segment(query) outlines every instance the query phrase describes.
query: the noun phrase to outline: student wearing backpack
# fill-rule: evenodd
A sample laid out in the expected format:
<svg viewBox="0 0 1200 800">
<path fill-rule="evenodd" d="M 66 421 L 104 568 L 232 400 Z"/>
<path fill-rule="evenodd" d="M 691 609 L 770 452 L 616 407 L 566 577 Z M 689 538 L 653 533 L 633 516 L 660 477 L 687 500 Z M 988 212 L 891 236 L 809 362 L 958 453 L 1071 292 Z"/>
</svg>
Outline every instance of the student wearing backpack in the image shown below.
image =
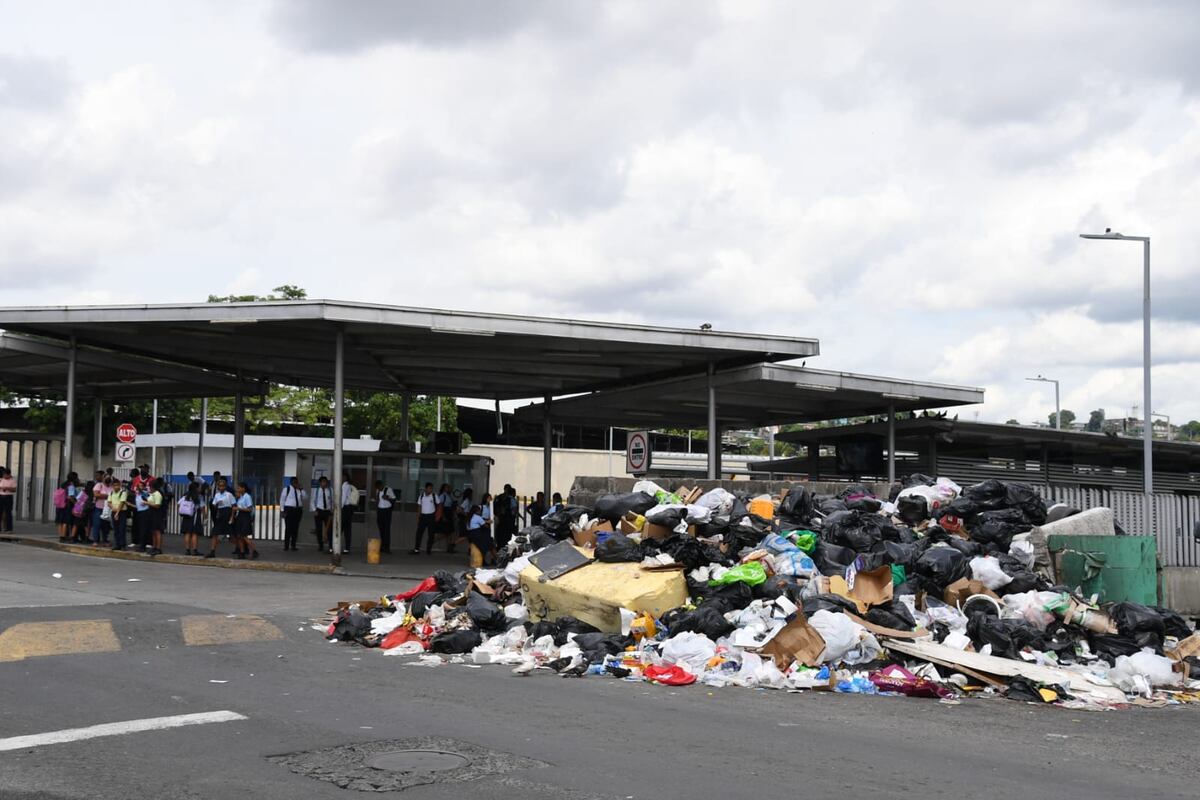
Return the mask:
<svg viewBox="0 0 1200 800">
<path fill-rule="evenodd" d="M 224 478 L 217 478 L 214 483 L 214 489 L 210 503 L 210 509 L 212 525 L 210 539 L 210 551 L 204 558 L 215 558 L 218 545 L 221 537 L 231 535 L 233 528 L 233 510 L 236 500 L 234 494 L 228 491 L 227 484 Z"/>
<path fill-rule="evenodd" d="M 349 473 L 344 473 L 341 494 L 341 514 L 343 537 L 343 553 L 349 553 L 351 546 L 353 513 L 357 508 L 360 497 L 360 490 L 352 484 Z"/>
<path fill-rule="evenodd" d="M 123 488 L 121 479 L 114 477 L 111 490 L 107 499 L 107 503 L 110 513 L 110 519 L 113 535 L 112 550 L 123 550 L 126 546 L 126 527 L 128 515 L 129 492 Z"/>
<path fill-rule="evenodd" d="M 375 481 L 375 499 L 377 511 L 377 525 L 381 543 L 381 553 L 390 553 L 391 526 L 396 498 L 394 491 L 380 480 Z"/>
<path fill-rule="evenodd" d="M 254 517 L 255 505 L 247 484 L 243 480 L 237 483 L 236 494 L 237 498 L 234 507 L 234 514 L 235 558 L 243 559 L 248 557 L 252 559 L 259 559 L 259 554 L 253 542 Z"/>
<path fill-rule="evenodd" d="M 75 543 L 87 543 L 87 532 L 90 528 L 91 514 L 93 503 L 93 484 L 90 480 L 82 489 L 76 492 L 75 501 L 72 511 L 73 520 L 71 541 Z"/>
<path fill-rule="evenodd" d="M 306 494 L 300 487 L 296 477 L 291 477 L 287 486 L 282 490 L 279 503 L 282 510 L 285 536 L 284 545 L 284 550 L 297 551 L 297 540 Z"/>
<path fill-rule="evenodd" d="M 186 494 L 178 501 L 177 508 L 180 518 L 180 531 L 184 538 L 186 555 L 193 556 L 200 556 L 198 549 L 198 540 L 203 533 L 205 508 L 199 482 L 194 481 L 189 484 Z"/>
<path fill-rule="evenodd" d="M 111 491 L 111 480 L 102 472 L 97 472 L 97 478 L 93 487 L 93 508 L 91 526 L 92 547 L 99 547 L 102 543 L 107 544 L 110 531 L 110 513 L 107 502 L 108 496 Z"/>
</svg>

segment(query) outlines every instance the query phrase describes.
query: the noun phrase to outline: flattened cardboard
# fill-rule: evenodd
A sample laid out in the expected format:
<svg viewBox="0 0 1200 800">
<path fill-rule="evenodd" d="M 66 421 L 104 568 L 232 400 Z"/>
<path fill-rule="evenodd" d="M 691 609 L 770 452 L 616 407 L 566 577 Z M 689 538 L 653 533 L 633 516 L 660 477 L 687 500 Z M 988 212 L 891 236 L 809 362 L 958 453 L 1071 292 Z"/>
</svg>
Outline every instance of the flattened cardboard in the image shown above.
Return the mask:
<svg viewBox="0 0 1200 800">
<path fill-rule="evenodd" d="M 840 576 L 832 576 L 828 579 L 830 592 L 847 598 L 854 602 L 861 613 L 865 613 L 871 606 L 885 604 L 893 599 L 893 585 L 890 565 L 875 570 L 858 572 L 855 578 L 854 589 L 849 589 L 846 580 Z"/>
<path fill-rule="evenodd" d="M 820 633 L 809 624 L 802 611 L 798 611 L 795 617 L 770 640 L 760 651 L 765 656 L 770 656 L 780 670 L 785 670 L 795 661 L 807 666 L 815 667 L 820 665 L 819 659 L 825 649 L 826 643 Z"/>
<path fill-rule="evenodd" d="M 878 636 L 884 636 L 894 638 L 915 640 L 929 636 L 929 632 L 925 629 L 919 627 L 912 631 L 907 631 L 889 628 L 884 626 L 878 625 L 851 613 L 844 612 L 849 618 L 865 628 L 872 633 Z"/>
<path fill-rule="evenodd" d="M 613 532 L 613 527 L 610 521 L 604 520 L 594 520 L 585 530 L 571 533 L 575 546 L 595 548 L 598 539 L 598 533 L 603 532 Z"/>
<path fill-rule="evenodd" d="M 674 529 L 648 522 L 647 522 L 641 532 L 643 537 L 651 539 L 660 540 L 666 539 L 675 534 Z M 687 535 L 695 537 L 695 526 L 689 525 L 687 528 Z"/>
<path fill-rule="evenodd" d="M 986 587 L 981 581 L 963 578 L 948 585 L 943 596 L 944 602 L 957 608 L 969 598 L 977 594 L 983 594 L 999 600 L 997 595 Z"/>
</svg>

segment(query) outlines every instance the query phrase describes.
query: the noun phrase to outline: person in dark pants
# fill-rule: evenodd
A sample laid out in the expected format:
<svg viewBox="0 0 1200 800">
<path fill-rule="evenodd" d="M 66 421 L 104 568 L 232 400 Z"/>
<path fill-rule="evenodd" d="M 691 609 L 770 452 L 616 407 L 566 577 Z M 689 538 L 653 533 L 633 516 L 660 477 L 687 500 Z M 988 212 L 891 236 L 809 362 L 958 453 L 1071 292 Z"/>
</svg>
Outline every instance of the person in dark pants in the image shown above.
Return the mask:
<svg viewBox="0 0 1200 800">
<path fill-rule="evenodd" d="M 342 553 L 349 553 L 351 548 L 353 515 L 357 509 L 358 497 L 358 490 L 352 483 L 349 473 L 344 473 L 341 491 L 341 522 L 343 537 Z"/>
<path fill-rule="evenodd" d="M 424 491 L 418 499 L 418 519 L 415 544 L 410 554 L 419 554 L 423 535 L 428 534 L 426 554 L 431 553 L 436 531 L 436 520 L 437 502 L 432 482 L 427 482 L 424 487 Z"/>
<path fill-rule="evenodd" d="M 16 481 L 7 467 L 0 467 L 0 531 L 9 532 L 13 531 L 13 516 L 15 496 L 17 489 Z"/>
<path fill-rule="evenodd" d="M 107 501 L 111 512 L 111 522 L 113 535 L 112 550 L 124 550 L 126 546 L 126 529 L 129 513 L 128 509 L 129 493 L 123 486 L 121 479 L 113 477 L 112 488 Z"/>
<path fill-rule="evenodd" d="M 396 498 L 394 491 L 384 484 L 382 480 L 376 480 L 375 485 L 375 497 L 377 512 L 376 517 L 382 553 L 390 553 L 391 526 Z"/>
<path fill-rule="evenodd" d="M 537 491 L 534 502 L 528 507 L 530 519 L 530 525 L 540 525 L 542 518 L 547 511 L 545 493 L 542 491 Z"/>
<path fill-rule="evenodd" d="M 494 540 L 497 549 L 503 549 L 511 539 L 516 532 L 517 508 L 518 503 L 515 490 L 511 485 L 505 484 L 503 491 L 496 498 L 493 504 L 493 515 L 495 522 Z"/>
<path fill-rule="evenodd" d="M 297 538 L 303 512 L 303 507 L 307 494 L 299 487 L 299 483 L 296 477 L 292 477 L 281 493 L 280 503 L 283 513 L 284 529 L 285 535 L 284 550 L 297 551 Z"/>
</svg>

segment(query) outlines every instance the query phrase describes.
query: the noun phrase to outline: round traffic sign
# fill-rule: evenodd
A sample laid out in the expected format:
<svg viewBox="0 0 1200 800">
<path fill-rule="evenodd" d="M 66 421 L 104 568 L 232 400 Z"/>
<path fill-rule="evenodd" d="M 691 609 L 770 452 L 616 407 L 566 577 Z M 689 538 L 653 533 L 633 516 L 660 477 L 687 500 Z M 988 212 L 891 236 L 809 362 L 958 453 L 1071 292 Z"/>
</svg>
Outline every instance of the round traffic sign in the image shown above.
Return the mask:
<svg viewBox="0 0 1200 800">
<path fill-rule="evenodd" d="M 646 466 L 646 462 L 648 450 L 648 443 L 645 433 L 637 432 L 630 435 L 628 446 L 628 457 L 629 467 L 634 471 L 641 470 Z"/>
<path fill-rule="evenodd" d="M 123 423 L 117 427 L 116 434 L 118 441 L 125 443 L 134 443 L 137 433 L 135 426 L 130 423 Z"/>
</svg>

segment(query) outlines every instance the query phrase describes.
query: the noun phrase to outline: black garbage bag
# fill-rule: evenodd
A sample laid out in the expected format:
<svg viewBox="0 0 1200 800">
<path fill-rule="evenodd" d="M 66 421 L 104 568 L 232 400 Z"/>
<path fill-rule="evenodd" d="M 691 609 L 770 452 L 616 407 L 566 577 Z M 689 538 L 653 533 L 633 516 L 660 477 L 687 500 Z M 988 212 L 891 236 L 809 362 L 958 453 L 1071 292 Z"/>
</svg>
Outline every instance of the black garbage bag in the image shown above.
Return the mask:
<svg viewBox="0 0 1200 800">
<path fill-rule="evenodd" d="M 915 595 L 917 592 L 925 590 L 919 578 L 914 578 L 906 580 L 902 583 L 894 585 L 893 590 L 893 595 L 897 597 L 903 595 Z"/>
<path fill-rule="evenodd" d="M 1155 611 L 1162 617 L 1164 624 L 1164 635 L 1171 636 L 1181 639 L 1186 638 L 1194 633 L 1184 617 L 1175 611 L 1171 609 L 1163 607 L 1155 607 Z"/>
<path fill-rule="evenodd" d="M 844 576 L 847 568 L 854 562 L 858 555 L 854 550 L 818 539 L 816 547 L 812 555 L 814 562 L 821 574 L 827 576 L 840 575 Z"/>
<path fill-rule="evenodd" d="M 932 486 L 936 484 L 936 479 L 928 475 L 918 473 L 914 473 L 903 478 L 901 482 L 902 488 L 906 489 L 916 486 Z"/>
<path fill-rule="evenodd" d="M 867 620 L 875 624 L 898 630 L 910 631 L 916 628 L 916 623 L 906 604 L 897 600 L 893 600 L 888 603 L 870 608 L 865 616 Z"/>
<path fill-rule="evenodd" d="M 1013 508 L 981 512 L 973 517 L 966 523 L 966 528 L 972 540 L 987 545 L 992 545 L 1006 553 L 1014 536 L 1028 531 L 1031 527 L 1021 510 Z"/>
<path fill-rule="evenodd" d="M 1092 651 L 1106 660 L 1111 664 L 1115 663 L 1116 658 L 1123 655 L 1130 656 L 1142 650 L 1142 642 L 1137 638 L 1131 635 L 1097 633 L 1093 632 L 1087 632 L 1087 640 Z"/>
<path fill-rule="evenodd" d="M 1021 650 L 1026 647 L 1041 651 L 1046 649 L 1043 633 L 1026 621 L 1018 619 L 1001 619 L 987 614 L 977 613 L 971 615 L 967 625 L 967 633 L 977 651 L 989 644 L 992 646 L 992 655 L 1019 660 Z"/>
<path fill-rule="evenodd" d="M 1047 507 L 1043 498 L 1028 484 L 1017 482 L 1009 482 L 1005 484 L 1006 491 L 1005 500 L 1006 506 L 1020 511 L 1027 522 L 1033 525 L 1040 525 L 1045 523 L 1047 518 Z"/>
<path fill-rule="evenodd" d="M 751 588 L 755 599 L 764 599 L 773 600 L 781 596 L 785 596 L 794 603 L 799 605 L 801 588 L 796 578 L 784 575 L 772 575 L 765 582 Z"/>
<path fill-rule="evenodd" d="M 870 551 L 871 555 L 882 555 L 883 559 L 880 564 L 897 564 L 910 568 L 924 551 L 915 543 L 906 543 L 883 540 L 876 543 Z M 866 567 L 863 569 L 870 569 L 873 567 Z"/>
<path fill-rule="evenodd" d="M 431 640 L 429 649 L 431 653 L 462 654 L 469 653 L 483 642 L 481 631 L 473 629 L 459 629 L 438 634 Z"/>
<path fill-rule="evenodd" d="M 733 632 L 735 626 L 727 621 L 720 609 L 712 605 L 704 604 L 691 611 L 676 609 L 668 613 L 661 619 L 668 629 L 668 639 L 684 632 L 693 632 L 703 634 L 714 641 Z"/>
<path fill-rule="evenodd" d="M 338 613 L 332 631 L 328 638 L 340 641 L 360 641 L 371 631 L 371 618 L 357 608 L 348 608 Z"/>
<path fill-rule="evenodd" d="M 661 541 L 658 546 L 660 552 L 668 554 L 678 563 L 682 565 L 689 571 L 708 564 L 709 559 L 705 552 L 705 546 L 696 539 L 692 537 L 679 534 L 675 534 Z"/>
<path fill-rule="evenodd" d="M 984 547 L 980 544 L 951 534 L 938 526 L 930 526 L 926 532 L 926 536 L 916 544 L 922 553 L 936 545 L 941 544 L 951 547 L 970 559 L 985 554 Z"/>
<path fill-rule="evenodd" d="M 477 627 L 482 630 L 492 632 L 501 632 L 506 629 L 507 618 L 502 608 L 475 591 L 469 593 L 466 606 L 468 614 Z"/>
<path fill-rule="evenodd" d="M 647 522 L 674 530 L 686 517 L 686 508 L 669 508 L 649 516 L 645 517 Z"/>
<path fill-rule="evenodd" d="M 550 636 L 556 639 L 560 633 L 558 626 L 553 621 L 543 620 L 544 621 L 532 622 L 528 621 L 524 623 L 530 640 L 536 640 L 546 636 Z"/>
<path fill-rule="evenodd" d="M 839 498 L 835 498 L 821 495 L 814 495 L 814 509 L 822 515 L 826 517 L 839 511 L 844 511 L 848 510 L 846 503 Z"/>
<path fill-rule="evenodd" d="M 732 610 L 740 610 L 745 608 L 754 600 L 752 588 L 745 583 L 740 581 L 722 586 L 710 587 L 706 584 L 698 584 L 689 580 L 688 584 L 690 596 L 700 599 L 702 605 L 717 609 L 722 615 Z"/>
<path fill-rule="evenodd" d="M 810 617 L 818 611 L 823 610 L 839 613 L 848 611 L 854 614 L 858 614 L 857 605 L 849 599 L 836 594 L 820 594 L 804 598 L 802 608 L 806 617 Z"/>
<path fill-rule="evenodd" d="M 745 500 L 743 496 L 739 494 L 735 494 L 735 498 L 732 504 L 728 517 L 731 523 L 735 525 L 742 519 L 750 515 Z"/>
<path fill-rule="evenodd" d="M 1016 676 L 1009 679 L 1005 695 L 1009 699 L 1025 702 L 1050 703 L 1060 700 L 1068 700 L 1075 699 L 1067 691 L 1064 686 L 1056 684 L 1039 684 L 1025 677 Z M 1044 688 L 1055 692 L 1055 697 L 1043 697 L 1038 689 Z"/>
<path fill-rule="evenodd" d="M 1041 591 L 1047 588 L 1046 581 L 1035 573 L 1022 568 L 1018 571 L 1008 573 L 1012 578 L 1011 582 L 995 591 L 1000 595 L 1019 594 L 1035 590 Z"/>
<path fill-rule="evenodd" d="M 589 664 L 600 663 L 606 656 L 619 654 L 634 643 L 633 639 L 620 634 L 586 633 L 575 636 L 574 642 L 580 647 Z"/>
<path fill-rule="evenodd" d="M 980 510 L 992 510 L 1005 507 L 1008 494 L 1005 483 L 996 479 L 989 479 L 979 483 L 970 485 L 962 490 L 961 496 L 970 499 L 978 505 Z"/>
<path fill-rule="evenodd" d="M 1165 632 L 1165 622 L 1162 616 L 1155 608 L 1132 602 L 1122 602 L 1111 605 L 1107 610 L 1121 635 L 1133 635 L 1143 633 L 1152 633 L 1161 637 Z"/>
<path fill-rule="evenodd" d="M 1081 513 L 1081 510 L 1068 505 L 1064 503 L 1057 503 L 1052 505 L 1047 509 L 1046 516 L 1046 523 L 1051 523 Z"/>
<path fill-rule="evenodd" d="M 877 497 L 873 495 L 859 495 L 846 498 L 844 501 L 848 510 L 867 512 L 874 514 L 882 508 L 882 501 Z"/>
<path fill-rule="evenodd" d="M 953 547 L 938 546 L 929 548 L 916 561 L 913 566 L 915 573 L 925 579 L 926 583 L 935 588 L 938 595 L 942 594 L 948 585 L 962 578 L 970 577 L 971 571 L 968 557 Z"/>
<path fill-rule="evenodd" d="M 626 514 L 632 511 L 637 514 L 642 514 L 658 505 L 655 497 L 644 492 L 633 492 L 622 494 L 607 494 L 600 497 L 596 500 L 593 511 L 594 518 L 606 519 L 615 524 Z"/>
<path fill-rule="evenodd" d="M 728 517 L 722 516 L 711 518 L 708 522 L 696 524 L 695 529 L 697 538 L 701 538 L 724 537 L 731 529 L 731 524 Z"/>
<path fill-rule="evenodd" d="M 862 552 L 870 551 L 877 542 L 882 540 L 899 541 L 899 532 L 890 520 L 877 514 L 856 510 L 835 513 L 825 520 L 821 530 L 821 538 L 828 542 Z"/>
<path fill-rule="evenodd" d="M 939 506 L 933 513 L 933 517 L 939 520 L 947 515 L 963 519 L 970 519 L 976 514 L 988 509 L 982 508 L 977 501 L 961 495 L 950 502 Z"/>
<path fill-rule="evenodd" d="M 643 551 L 641 545 L 620 533 L 613 533 L 595 548 L 595 560 L 608 563 L 629 562 L 639 562 L 643 560 Z"/>
<path fill-rule="evenodd" d="M 777 513 L 777 517 L 797 520 L 802 522 L 808 520 L 813 514 L 813 500 L 806 487 L 795 484 L 787 493 L 781 502 Z"/>
<path fill-rule="evenodd" d="M 907 525 L 918 525 L 923 521 L 929 519 L 931 515 L 927 499 L 919 495 L 912 494 L 899 497 L 896 501 L 897 509 L 897 514 Z"/>
<path fill-rule="evenodd" d="M 443 593 L 454 593 L 461 594 L 467 588 L 467 583 L 466 572 L 456 575 L 446 570 L 440 570 L 435 572 L 433 576 L 437 584 L 439 591 Z"/>
<path fill-rule="evenodd" d="M 568 641 L 568 634 L 574 634 L 578 635 L 588 633 L 598 633 L 601 631 L 596 627 L 569 615 L 565 615 L 555 619 L 555 625 L 558 630 L 555 636 L 555 644 L 560 647 Z"/>
<path fill-rule="evenodd" d="M 441 596 L 441 592 L 430 591 L 419 593 L 411 598 L 409 602 L 409 608 L 410 612 L 415 618 L 419 619 L 423 617 L 430 606 L 436 604 Z"/>
<path fill-rule="evenodd" d="M 566 505 L 561 509 L 542 516 L 541 525 L 544 530 L 556 539 L 560 541 L 569 537 L 571 533 L 571 525 L 579 520 L 582 516 L 590 511 L 587 507 L 572 505 Z"/>
</svg>

